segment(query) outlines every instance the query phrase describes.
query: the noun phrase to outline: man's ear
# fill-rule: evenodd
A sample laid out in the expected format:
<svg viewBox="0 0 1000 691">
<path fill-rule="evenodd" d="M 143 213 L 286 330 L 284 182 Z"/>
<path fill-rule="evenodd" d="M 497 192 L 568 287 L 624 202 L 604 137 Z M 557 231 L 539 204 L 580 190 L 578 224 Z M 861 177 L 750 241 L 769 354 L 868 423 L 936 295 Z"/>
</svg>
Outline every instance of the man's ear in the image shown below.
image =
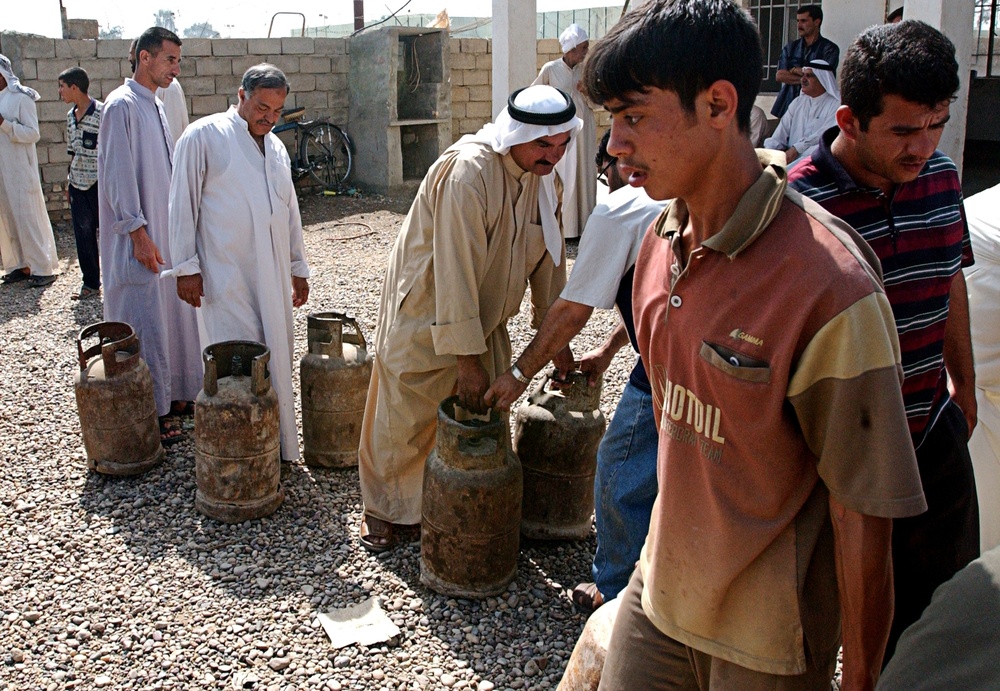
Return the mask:
<svg viewBox="0 0 1000 691">
<path fill-rule="evenodd" d="M 727 80 L 716 80 L 699 96 L 707 101 L 711 127 L 721 130 L 728 126 L 731 121 L 735 119 L 738 101 L 738 96 L 734 85 Z"/>
<path fill-rule="evenodd" d="M 856 140 L 861 131 L 860 122 L 848 105 L 841 105 L 836 112 L 836 121 L 842 133 L 850 140 Z"/>
</svg>

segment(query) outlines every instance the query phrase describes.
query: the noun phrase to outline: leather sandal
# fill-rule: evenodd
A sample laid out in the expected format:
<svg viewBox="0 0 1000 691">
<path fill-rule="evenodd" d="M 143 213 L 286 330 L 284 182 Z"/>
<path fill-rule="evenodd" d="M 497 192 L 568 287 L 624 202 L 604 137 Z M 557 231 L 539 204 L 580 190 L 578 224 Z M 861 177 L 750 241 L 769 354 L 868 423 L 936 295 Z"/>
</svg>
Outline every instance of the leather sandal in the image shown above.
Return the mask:
<svg viewBox="0 0 1000 691">
<path fill-rule="evenodd" d="M 588 612 L 592 612 L 604 604 L 603 596 L 594 582 L 587 582 L 577 585 L 572 594 L 572 599 L 575 605 Z"/>
<path fill-rule="evenodd" d="M 393 549 L 401 544 L 420 540 L 420 524 L 409 525 L 392 523 L 364 513 L 359 526 L 359 541 L 364 549 L 373 554 L 380 554 Z"/>
</svg>

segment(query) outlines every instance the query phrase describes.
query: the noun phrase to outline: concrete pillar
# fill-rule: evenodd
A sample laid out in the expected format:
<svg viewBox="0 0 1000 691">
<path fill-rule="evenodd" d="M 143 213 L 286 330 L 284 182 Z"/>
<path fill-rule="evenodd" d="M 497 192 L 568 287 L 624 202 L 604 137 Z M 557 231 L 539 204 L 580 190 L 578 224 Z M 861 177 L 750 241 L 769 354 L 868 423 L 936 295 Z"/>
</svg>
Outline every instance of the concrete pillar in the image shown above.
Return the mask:
<svg viewBox="0 0 1000 691">
<path fill-rule="evenodd" d="M 968 110 L 968 102 L 973 36 L 974 3 L 970 1 L 960 2 L 953 0 L 906 0 L 904 19 L 915 19 L 923 21 L 939 29 L 955 44 L 961 84 L 955 100 L 951 105 L 949 122 L 946 126 L 939 147 L 945 153 L 953 159 L 961 173 L 963 165 L 963 158 Z"/>
<path fill-rule="evenodd" d="M 492 110 L 494 119 L 506 104 L 509 94 L 516 89 L 529 85 L 537 75 L 536 60 L 536 35 L 537 31 L 536 0 L 492 0 L 493 17 L 492 22 L 493 35 L 492 42 Z"/>
<path fill-rule="evenodd" d="M 873 25 L 884 22 L 886 6 L 884 2 L 874 2 L 870 0 L 828 0 L 823 3 L 824 17 L 821 30 L 822 35 L 837 44 L 840 49 L 841 62 L 845 56 L 847 49 L 857 36 L 865 29 Z"/>
</svg>

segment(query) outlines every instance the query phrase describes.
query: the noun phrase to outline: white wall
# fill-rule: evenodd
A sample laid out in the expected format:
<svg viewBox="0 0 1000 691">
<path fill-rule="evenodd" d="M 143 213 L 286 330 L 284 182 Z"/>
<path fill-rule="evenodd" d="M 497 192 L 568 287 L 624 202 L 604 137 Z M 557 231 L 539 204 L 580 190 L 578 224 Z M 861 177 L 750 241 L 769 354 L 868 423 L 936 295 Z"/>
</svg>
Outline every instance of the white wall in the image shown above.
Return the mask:
<svg viewBox="0 0 1000 691">
<path fill-rule="evenodd" d="M 508 97 L 512 91 L 530 84 L 537 74 L 536 59 L 536 0 L 493 0 L 493 32 L 492 49 L 493 53 L 492 72 L 493 119 L 506 106 Z"/>
</svg>

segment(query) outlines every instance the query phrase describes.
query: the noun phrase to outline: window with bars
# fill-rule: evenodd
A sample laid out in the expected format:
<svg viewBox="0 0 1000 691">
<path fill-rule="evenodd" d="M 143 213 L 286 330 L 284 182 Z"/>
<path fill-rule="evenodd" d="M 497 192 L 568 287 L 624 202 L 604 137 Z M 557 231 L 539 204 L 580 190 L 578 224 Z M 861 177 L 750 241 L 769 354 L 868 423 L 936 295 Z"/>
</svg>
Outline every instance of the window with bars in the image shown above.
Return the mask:
<svg viewBox="0 0 1000 691">
<path fill-rule="evenodd" d="M 780 85 L 776 79 L 778 64 L 781 52 L 786 43 L 797 38 L 796 21 L 796 7 L 807 3 L 795 1 L 781 0 L 750 0 L 745 5 L 759 27 L 762 41 L 765 74 L 761 85 L 761 93 L 778 92 Z"/>
<path fill-rule="evenodd" d="M 993 77 L 999 73 L 995 64 L 998 55 L 997 36 L 998 29 L 997 18 L 998 0 L 974 0 L 975 4 L 974 19 L 974 30 L 975 40 L 973 56 L 974 66 L 979 76 Z"/>
</svg>

